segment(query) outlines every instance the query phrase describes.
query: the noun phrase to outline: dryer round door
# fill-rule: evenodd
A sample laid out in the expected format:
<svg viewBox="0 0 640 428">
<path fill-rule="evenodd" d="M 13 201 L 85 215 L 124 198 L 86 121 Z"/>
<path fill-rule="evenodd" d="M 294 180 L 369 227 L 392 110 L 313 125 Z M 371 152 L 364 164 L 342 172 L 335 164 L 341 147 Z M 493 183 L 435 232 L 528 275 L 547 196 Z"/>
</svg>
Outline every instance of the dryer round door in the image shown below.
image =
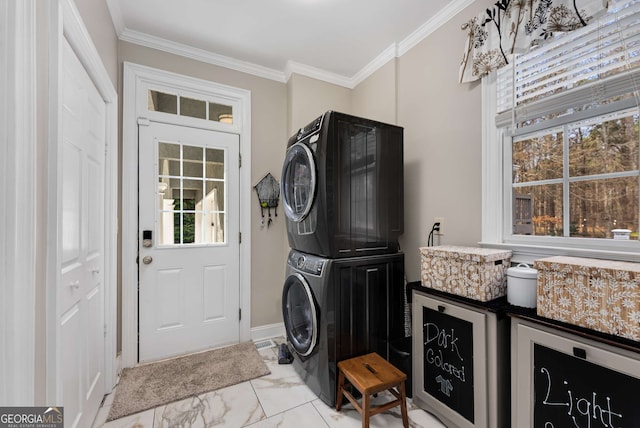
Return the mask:
<svg viewBox="0 0 640 428">
<path fill-rule="evenodd" d="M 296 143 L 288 149 L 285 159 L 282 172 L 281 183 L 284 210 L 287 218 L 295 222 L 300 222 L 307 216 L 313 204 L 316 190 L 316 167 L 312 152 L 306 144 L 302 143 Z"/>
<path fill-rule="evenodd" d="M 317 342 L 318 330 L 318 321 L 315 301 L 308 283 L 301 274 L 295 273 L 287 278 L 284 285 L 282 302 L 284 323 L 288 338 L 295 351 L 302 356 L 307 356 L 311 354 L 315 348 Z"/>
</svg>

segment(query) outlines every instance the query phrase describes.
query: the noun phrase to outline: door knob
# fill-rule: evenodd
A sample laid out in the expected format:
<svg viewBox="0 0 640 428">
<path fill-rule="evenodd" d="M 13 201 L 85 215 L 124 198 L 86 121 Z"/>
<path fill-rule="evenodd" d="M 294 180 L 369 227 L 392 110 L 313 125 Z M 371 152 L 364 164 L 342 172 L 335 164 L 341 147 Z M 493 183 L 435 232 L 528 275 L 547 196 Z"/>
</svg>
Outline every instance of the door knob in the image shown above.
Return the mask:
<svg viewBox="0 0 640 428">
<path fill-rule="evenodd" d="M 151 256 L 147 256 L 143 257 L 143 263 L 146 264 L 150 264 L 152 261 L 153 260 Z"/>
</svg>

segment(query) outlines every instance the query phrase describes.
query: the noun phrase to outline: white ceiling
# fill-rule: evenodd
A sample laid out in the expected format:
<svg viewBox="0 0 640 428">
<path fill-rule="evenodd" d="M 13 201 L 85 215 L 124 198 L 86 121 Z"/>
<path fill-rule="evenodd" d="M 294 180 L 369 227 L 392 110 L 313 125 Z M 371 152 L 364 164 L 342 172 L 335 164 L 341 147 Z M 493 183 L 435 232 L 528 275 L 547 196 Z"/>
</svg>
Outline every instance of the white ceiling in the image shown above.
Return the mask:
<svg viewBox="0 0 640 428">
<path fill-rule="evenodd" d="M 239 69 L 247 68 L 277 80 L 284 80 L 292 71 L 320 75 L 348 86 L 361 74 L 394 56 L 401 54 L 427 35 L 430 27 L 447 20 L 474 0 L 199 0 L 106 0 L 119 36 L 124 40 L 191 56 Z"/>
</svg>

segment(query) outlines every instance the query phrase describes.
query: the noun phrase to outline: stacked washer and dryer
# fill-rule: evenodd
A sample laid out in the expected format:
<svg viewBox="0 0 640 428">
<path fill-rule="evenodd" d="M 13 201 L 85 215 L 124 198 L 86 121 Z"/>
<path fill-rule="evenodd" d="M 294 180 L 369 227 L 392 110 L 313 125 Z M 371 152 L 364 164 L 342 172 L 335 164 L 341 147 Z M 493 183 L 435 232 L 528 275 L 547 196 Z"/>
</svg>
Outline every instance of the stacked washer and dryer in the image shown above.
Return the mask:
<svg viewBox="0 0 640 428">
<path fill-rule="evenodd" d="M 388 359 L 390 341 L 404 336 L 404 255 L 399 251 L 398 238 L 403 232 L 403 128 L 396 126 L 332 111 L 328 111 L 295 134 L 289 139 L 282 173 L 281 188 L 290 248 L 282 299 L 283 315 L 288 345 L 294 357 L 293 366 L 309 387 L 329 406 L 335 406 L 338 361 L 373 351 Z"/>
</svg>

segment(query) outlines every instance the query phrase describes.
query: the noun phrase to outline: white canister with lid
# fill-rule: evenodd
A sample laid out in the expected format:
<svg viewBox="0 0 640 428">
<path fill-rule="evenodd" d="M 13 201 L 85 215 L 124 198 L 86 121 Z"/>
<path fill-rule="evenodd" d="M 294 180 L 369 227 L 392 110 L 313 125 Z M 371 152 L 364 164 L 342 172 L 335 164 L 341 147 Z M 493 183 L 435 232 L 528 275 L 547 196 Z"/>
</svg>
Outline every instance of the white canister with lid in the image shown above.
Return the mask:
<svg viewBox="0 0 640 428">
<path fill-rule="evenodd" d="M 529 308 L 535 308 L 537 299 L 537 270 L 524 263 L 521 263 L 516 266 L 507 269 L 507 301 L 513 305 Z"/>
</svg>

